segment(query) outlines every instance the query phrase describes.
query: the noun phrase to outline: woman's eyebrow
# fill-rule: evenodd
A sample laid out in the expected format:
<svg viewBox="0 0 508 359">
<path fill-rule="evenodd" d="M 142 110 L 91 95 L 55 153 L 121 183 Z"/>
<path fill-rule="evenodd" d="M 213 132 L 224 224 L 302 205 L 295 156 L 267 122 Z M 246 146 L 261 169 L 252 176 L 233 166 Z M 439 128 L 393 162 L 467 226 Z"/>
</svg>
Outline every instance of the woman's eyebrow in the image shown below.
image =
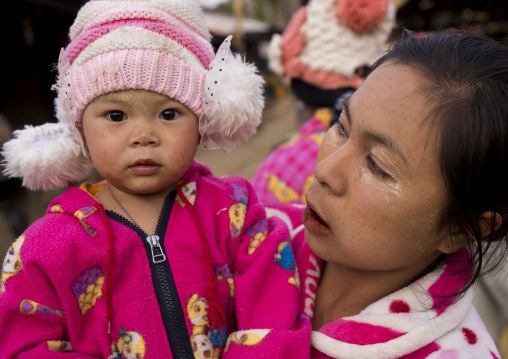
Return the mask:
<svg viewBox="0 0 508 359">
<path fill-rule="evenodd" d="M 362 138 L 366 139 L 366 140 L 375 142 L 385 147 L 389 150 L 394 153 L 401 158 L 404 164 L 408 167 L 408 162 L 405 157 L 403 153 L 394 141 L 389 137 L 387 135 L 378 133 L 378 132 L 366 130 L 361 133 Z M 344 101 L 343 109 L 345 113 L 347 121 L 350 129 L 353 125 L 353 118 L 351 115 L 350 105 L 350 101 L 351 97 L 350 97 Z"/>
</svg>

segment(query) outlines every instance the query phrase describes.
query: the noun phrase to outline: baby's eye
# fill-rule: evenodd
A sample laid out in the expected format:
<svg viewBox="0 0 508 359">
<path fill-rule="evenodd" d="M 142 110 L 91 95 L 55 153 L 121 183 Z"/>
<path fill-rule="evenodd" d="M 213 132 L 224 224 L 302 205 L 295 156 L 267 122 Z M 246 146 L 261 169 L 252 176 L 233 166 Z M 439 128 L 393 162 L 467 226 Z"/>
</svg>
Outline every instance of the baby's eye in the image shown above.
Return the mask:
<svg viewBox="0 0 508 359">
<path fill-rule="evenodd" d="M 111 111 L 107 113 L 106 113 L 105 117 L 114 122 L 120 122 L 125 120 L 126 119 L 126 115 L 123 112 L 119 111 Z"/>
<path fill-rule="evenodd" d="M 165 120 L 170 121 L 174 120 L 180 116 L 180 114 L 177 110 L 171 109 L 166 109 L 160 114 L 160 118 Z"/>
</svg>

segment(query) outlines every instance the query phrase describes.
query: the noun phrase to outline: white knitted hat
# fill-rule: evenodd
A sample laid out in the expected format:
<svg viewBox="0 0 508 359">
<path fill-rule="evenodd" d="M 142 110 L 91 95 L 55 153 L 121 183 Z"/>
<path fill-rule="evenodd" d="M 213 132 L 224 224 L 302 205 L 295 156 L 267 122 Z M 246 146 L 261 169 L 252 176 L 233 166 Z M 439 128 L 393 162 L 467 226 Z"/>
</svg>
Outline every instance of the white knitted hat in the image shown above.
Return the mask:
<svg viewBox="0 0 508 359">
<path fill-rule="evenodd" d="M 370 66 L 383 52 L 387 40 L 395 24 L 395 7 L 390 0 L 310 0 L 307 5 L 301 8 L 296 12 L 282 35 L 277 34 L 272 37 L 269 48 L 269 68 L 278 75 L 298 79 L 324 90 L 348 87 L 357 88 L 364 79 L 355 71 L 366 66 Z"/>
<path fill-rule="evenodd" d="M 141 89 L 163 94 L 184 104 L 199 118 L 201 144 L 204 148 L 230 150 L 254 134 L 260 123 L 264 101 L 262 93 L 264 82 L 253 65 L 245 63 L 241 56 L 230 53 L 231 37 L 226 38 L 216 55 L 210 42 L 211 37 L 199 5 L 195 0 L 91 0 L 83 6 L 69 32 L 70 42 L 66 49 L 61 51 L 58 66 L 58 79 L 54 87 L 58 93 L 55 103 L 56 113 L 59 123 L 49 123 L 36 127 L 28 126 L 14 133 L 15 137 L 3 146 L 5 174 L 12 177 L 23 177 L 23 185 L 31 189 L 50 189 L 66 186 L 69 181 L 83 181 L 92 167 L 75 123 L 81 121 L 82 114 L 88 104 L 98 97 L 111 92 L 132 89 Z"/>
</svg>

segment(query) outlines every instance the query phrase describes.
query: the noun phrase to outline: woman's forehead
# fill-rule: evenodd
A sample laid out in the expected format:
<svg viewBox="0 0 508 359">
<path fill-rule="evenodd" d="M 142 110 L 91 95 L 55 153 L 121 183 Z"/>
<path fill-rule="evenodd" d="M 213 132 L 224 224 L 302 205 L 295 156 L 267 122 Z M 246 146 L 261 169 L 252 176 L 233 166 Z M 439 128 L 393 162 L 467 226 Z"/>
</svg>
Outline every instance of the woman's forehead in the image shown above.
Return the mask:
<svg viewBox="0 0 508 359">
<path fill-rule="evenodd" d="M 426 155 L 429 150 L 435 150 L 436 141 L 438 137 L 431 130 L 430 123 L 427 119 L 433 106 L 430 102 L 430 98 L 424 89 L 428 88 L 429 82 L 417 71 L 408 66 L 387 63 L 374 70 L 360 87 L 350 98 L 348 102 L 350 121 L 353 126 L 368 134 L 372 133 L 387 139 L 405 155 L 408 160 L 412 157 L 414 162 L 418 156 Z M 418 151 L 421 146 L 426 151 Z"/>
</svg>

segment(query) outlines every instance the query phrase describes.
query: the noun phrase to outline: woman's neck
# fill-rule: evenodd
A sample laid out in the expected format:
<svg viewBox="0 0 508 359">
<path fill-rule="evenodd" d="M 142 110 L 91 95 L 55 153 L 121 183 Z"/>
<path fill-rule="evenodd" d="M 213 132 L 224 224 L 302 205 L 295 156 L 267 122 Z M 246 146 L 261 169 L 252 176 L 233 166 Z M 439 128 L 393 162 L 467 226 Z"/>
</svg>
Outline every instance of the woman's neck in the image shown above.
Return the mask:
<svg viewBox="0 0 508 359">
<path fill-rule="evenodd" d="M 314 307 L 313 324 L 313 330 L 318 330 L 324 325 L 341 318 L 353 316 L 358 314 L 368 306 L 386 296 L 402 288 L 430 271 L 436 261 L 433 261 L 422 268 L 415 268 L 409 271 L 365 271 L 344 267 L 331 263 L 324 263 L 320 280 L 316 294 L 316 299 Z"/>
</svg>

